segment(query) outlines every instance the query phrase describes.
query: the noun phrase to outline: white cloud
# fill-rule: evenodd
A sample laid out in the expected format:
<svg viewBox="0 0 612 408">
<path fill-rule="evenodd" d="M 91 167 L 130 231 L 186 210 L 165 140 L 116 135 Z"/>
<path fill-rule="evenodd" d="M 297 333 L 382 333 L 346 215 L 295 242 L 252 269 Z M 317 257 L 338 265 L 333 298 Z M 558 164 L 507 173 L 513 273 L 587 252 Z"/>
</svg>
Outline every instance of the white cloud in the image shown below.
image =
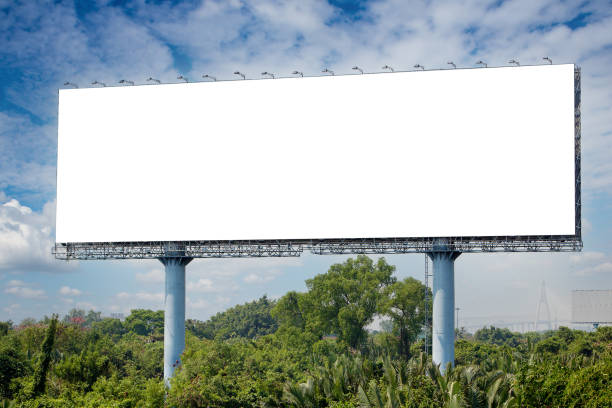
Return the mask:
<svg viewBox="0 0 612 408">
<path fill-rule="evenodd" d="M 157 293 L 139 292 L 135 293 L 121 292 L 116 295 L 117 299 L 126 300 L 132 300 L 150 302 L 163 302 L 164 297 L 163 293 Z"/>
<path fill-rule="evenodd" d="M 7 286 L 25 286 L 27 285 L 24 281 L 18 280 L 11 280 L 6 283 Z"/>
<path fill-rule="evenodd" d="M 587 276 L 595 274 L 608 274 L 612 273 L 612 262 L 606 262 L 600 263 L 594 266 L 588 267 L 580 270 L 576 272 L 576 275 L 581 276 Z"/>
<path fill-rule="evenodd" d="M 263 283 L 268 282 L 274 279 L 277 275 L 276 273 L 269 274 L 253 273 L 249 273 L 243 280 L 247 283 Z"/>
<path fill-rule="evenodd" d="M 189 310 L 193 310 L 195 309 L 208 311 L 211 307 L 210 303 L 204 299 L 200 298 L 196 300 L 192 300 L 189 296 L 186 302 L 187 309 Z"/>
<path fill-rule="evenodd" d="M 601 260 L 605 258 L 605 254 L 601 252 L 595 251 L 585 251 L 578 253 L 574 254 L 570 257 L 572 263 L 577 264 L 583 264 Z"/>
<path fill-rule="evenodd" d="M 79 309 L 85 310 L 87 311 L 92 310 L 96 311 L 100 309 L 95 305 L 89 302 L 85 302 L 81 301 L 83 302 L 76 302 L 76 303 L 75 307 Z"/>
<path fill-rule="evenodd" d="M 14 303 L 16 304 L 12 304 L 3 308 L 3 311 L 10 315 L 14 313 L 15 311 L 20 309 L 20 304 L 18 304 Z"/>
<path fill-rule="evenodd" d="M 201 292 L 212 292 L 217 290 L 213 284 L 212 280 L 206 278 L 202 278 L 194 282 L 187 282 L 186 289 L 190 291 Z"/>
<path fill-rule="evenodd" d="M 62 286 L 59 291 L 60 294 L 68 296 L 78 296 L 82 294 L 82 291 L 78 289 L 74 288 L 70 288 L 69 286 Z"/>
<path fill-rule="evenodd" d="M 165 280 L 165 275 L 163 269 L 155 268 L 157 269 L 152 269 L 147 272 L 140 272 L 136 273 L 136 279 L 141 282 L 146 283 L 153 283 L 151 284 L 163 283 Z"/>
<path fill-rule="evenodd" d="M 0 271 L 20 272 L 35 271 L 68 271 L 75 267 L 76 263 L 69 264 L 55 259 L 51 253 L 54 242 L 55 202 L 47 203 L 41 212 L 36 212 L 27 207 L 22 205 L 16 200 L 12 199 L 8 202 L 0 205 Z"/>
<path fill-rule="evenodd" d="M 160 292 L 148 292 L 142 291 L 132 292 L 122 291 L 111 297 L 111 303 L 103 306 L 102 310 L 108 310 L 111 312 L 120 312 L 128 315 L 132 309 L 143 309 L 160 310 L 164 308 L 164 294 Z"/>
<path fill-rule="evenodd" d="M 8 294 L 12 294 L 23 298 L 27 298 L 31 299 L 38 298 L 45 298 L 45 291 L 41 289 L 34 289 L 27 287 L 19 286 L 7 287 L 4 292 Z"/>
</svg>

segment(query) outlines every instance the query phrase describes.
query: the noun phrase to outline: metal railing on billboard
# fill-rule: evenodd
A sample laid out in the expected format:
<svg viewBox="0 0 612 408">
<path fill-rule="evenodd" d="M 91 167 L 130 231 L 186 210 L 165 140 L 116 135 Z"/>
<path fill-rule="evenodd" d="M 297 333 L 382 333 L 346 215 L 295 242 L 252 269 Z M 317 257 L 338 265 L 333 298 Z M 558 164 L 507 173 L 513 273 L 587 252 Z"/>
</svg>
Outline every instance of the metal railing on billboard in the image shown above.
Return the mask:
<svg viewBox="0 0 612 408">
<path fill-rule="evenodd" d="M 367 239 L 321 240 L 245 241 L 192 241 L 170 242 L 119 242 L 97 243 L 57 243 L 53 249 L 53 253 L 57 259 L 68 260 L 137 259 L 154 259 L 168 257 L 209 258 L 281 257 L 298 257 L 305 251 L 320 255 L 363 254 L 390 254 L 427 253 L 440 250 L 437 245 L 442 238 L 407 238 L 405 239 Z M 443 251 L 467 253 L 488 252 L 571 252 L 582 250 L 582 240 L 574 236 L 536 236 L 514 237 L 470 237 L 444 238 L 445 244 Z"/>
</svg>

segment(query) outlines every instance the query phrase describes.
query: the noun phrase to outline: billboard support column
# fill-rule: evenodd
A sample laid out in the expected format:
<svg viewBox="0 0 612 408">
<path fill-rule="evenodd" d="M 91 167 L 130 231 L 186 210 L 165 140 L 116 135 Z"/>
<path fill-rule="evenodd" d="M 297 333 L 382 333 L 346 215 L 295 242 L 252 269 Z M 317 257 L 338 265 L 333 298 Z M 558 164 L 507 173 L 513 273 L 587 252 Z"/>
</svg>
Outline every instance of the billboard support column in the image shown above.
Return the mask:
<svg viewBox="0 0 612 408">
<path fill-rule="evenodd" d="M 454 320 L 455 304 L 454 275 L 454 262 L 461 252 L 450 251 L 446 245 L 434 245 L 433 251 L 427 254 L 432 259 L 433 267 L 433 293 L 432 336 L 432 359 L 434 364 L 439 364 L 441 373 L 444 373 L 449 362 L 454 365 L 454 336 L 455 324 Z"/>
<path fill-rule="evenodd" d="M 169 380 L 173 375 L 175 368 L 180 365 L 180 357 L 185 347 L 185 266 L 193 259 L 186 257 L 165 257 L 159 258 L 165 267 L 165 298 L 164 302 L 165 306 L 164 323 L 164 382 L 169 386 Z"/>
</svg>

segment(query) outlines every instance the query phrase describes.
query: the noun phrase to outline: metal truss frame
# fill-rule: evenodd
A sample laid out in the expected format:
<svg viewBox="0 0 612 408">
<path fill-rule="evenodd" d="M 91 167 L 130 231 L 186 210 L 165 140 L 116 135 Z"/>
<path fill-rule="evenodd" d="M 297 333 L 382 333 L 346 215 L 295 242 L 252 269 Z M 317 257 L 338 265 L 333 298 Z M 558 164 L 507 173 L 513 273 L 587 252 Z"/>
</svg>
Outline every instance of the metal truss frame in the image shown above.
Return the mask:
<svg viewBox="0 0 612 408">
<path fill-rule="evenodd" d="M 139 259 L 155 259 L 171 257 L 188 258 L 233 258 L 256 257 L 298 257 L 306 250 L 318 255 L 362 254 L 391 254 L 424 253 L 444 251 L 459 252 L 573 252 L 582 250 L 582 241 L 574 236 L 526 236 L 524 237 L 482 237 L 375 239 L 319 240 L 274 241 L 217 241 L 151 242 L 95 243 L 78 243 L 56 244 L 53 250 L 55 258 L 65 260 Z"/>
<path fill-rule="evenodd" d="M 581 231 L 581 68 L 575 67 L 574 84 L 575 192 L 575 235 L 563 236 L 513 236 L 491 237 L 457 237 L 354 239 L 231 241 L 134 242 L 80 243 L 56 243 L 52 251 L 56 259 L 67 260 L 139 259 L 180 258 L 233 258 L 256 257 L 298 257 L 306 250 L 319 255 L 360 254 L 389 254 L 426 253 L 442 251 L 455 252 L 568 252 L 581 251 L 583 247 Z"/>
</svg>

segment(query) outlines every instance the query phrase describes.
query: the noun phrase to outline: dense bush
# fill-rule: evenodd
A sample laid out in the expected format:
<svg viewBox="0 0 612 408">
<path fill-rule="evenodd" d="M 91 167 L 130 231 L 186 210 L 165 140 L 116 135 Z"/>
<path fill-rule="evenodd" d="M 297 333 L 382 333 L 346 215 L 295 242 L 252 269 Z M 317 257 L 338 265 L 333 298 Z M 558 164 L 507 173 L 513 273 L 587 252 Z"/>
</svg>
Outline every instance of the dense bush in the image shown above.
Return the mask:
<svg viewBox="0 0 612 408">
<path fill-rule="evenodd" d="M 277 301 L 270 301 L 267 297 L 229 309 L 205 322 L 187 321 L 186 351 L 168 390 L 163 383 L 163 311 L 135 310 L 124 320 L 102 318 L 99 313 L 74 310 L 61 320 L 49 316 L 38 322 L 30 319 L 19 325 L 0 325 L 0 390 L 3 406 L 38 407 L 269 407 L 279 406 L 353 408 L 362 407 L 416 408 L 435 407 L 612 407 L 612 327 L 603 327 L 589 333 L 562 327 L 555 331 L 521 334 L 492 327 L 484 328 L 471 335 L 459 331 L 456 346 L 456 366 L 442 374 L 425 353 L 419 335 L 424 325 L 424 287 L 416 280 L 397 281 L 392 277 L 393 268 L 382 259 L 375 263 L 364 256 L 330 267 L 330 272 L 309 280 L 305 293 L 289 292 Z M 364 329 L 376 313 L 387 317 L 387 328 L 383 332 L 371 333 Z"/>
</svg>

